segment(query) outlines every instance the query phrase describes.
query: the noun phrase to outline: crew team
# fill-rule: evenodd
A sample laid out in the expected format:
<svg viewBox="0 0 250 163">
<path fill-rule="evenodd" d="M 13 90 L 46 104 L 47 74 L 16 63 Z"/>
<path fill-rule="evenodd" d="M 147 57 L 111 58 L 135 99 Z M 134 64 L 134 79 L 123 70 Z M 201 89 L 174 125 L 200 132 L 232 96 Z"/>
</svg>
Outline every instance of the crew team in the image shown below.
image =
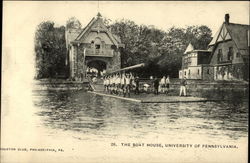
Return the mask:
<svg viewBox="0 0 250 163">
<path fill-rule="evenodd" d="M 135 76 L 131 73 L 121 73 L 123 74 L 118 73 L 117 74 L 109 75 L 105 76 L 103 80 L 104 88 L 105 92 L 112 94 L 119 95 L 123 95 L 125 98 L 126 94 L 129 98 L 132 90 L 134 90 L 135 95 L 136 94 L 139 94 L 139 77 L 137 76 Z M 164 75 L 163 77 L 159 82 L 157 78 L 151 78 L 152 82 L 152 84 L 155 94 L 159 94 L 158 93 L 159 88 L 161 92 L 167 94 L 169 91 L 169 87 L 170 83 L 169 76 L 167 76 L 167 79 Z M 149 92 L 149 89 L 150 85 L 146 83 L 143 85 L 143 89 L 145 92 Z"/>
</svg>

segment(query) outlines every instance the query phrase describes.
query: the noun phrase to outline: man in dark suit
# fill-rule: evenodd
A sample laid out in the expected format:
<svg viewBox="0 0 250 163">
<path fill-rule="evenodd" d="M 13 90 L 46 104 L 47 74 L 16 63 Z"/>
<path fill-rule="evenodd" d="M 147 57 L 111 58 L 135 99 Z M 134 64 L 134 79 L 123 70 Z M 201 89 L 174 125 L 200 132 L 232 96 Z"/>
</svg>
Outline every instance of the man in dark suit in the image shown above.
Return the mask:
<svg viewBox="0 0 250 163">
<path fill-rule="evenodd" d="M 155 77 L 154 82 L 154 92 L 157 96 L 158 95 L 159 81 L 157 77 Z"/>
</svg>

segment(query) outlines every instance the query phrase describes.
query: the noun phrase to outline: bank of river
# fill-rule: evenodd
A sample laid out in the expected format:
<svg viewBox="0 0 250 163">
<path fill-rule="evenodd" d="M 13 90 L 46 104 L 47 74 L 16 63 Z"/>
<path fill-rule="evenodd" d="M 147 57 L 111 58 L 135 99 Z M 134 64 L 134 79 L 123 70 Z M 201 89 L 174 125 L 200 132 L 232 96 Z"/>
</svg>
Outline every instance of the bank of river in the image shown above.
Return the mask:
<svg viewBox="0 0 250 163">
<path fill-rule="evenodd" d="M 211 100 L 229 100 L 233 99 L 235 100 L 248 99 L 249 95 L 249 83 L 247 82 L 220 81 L 214 82 L 216 81 L 210 82 L 211 81 L 193 80 L 188 80 L 187 91 L 188 95 L 190 96 L 210 99 Z M 34 90 L 59 90 L 57 91 L 66 90 L 87 90 L 88 81 L 87 80 L 83 81 L 78 81 L 56 80 L 39 80 L 34 83 Z M 179 84 L 180 80 L 178 79 L 173 79 L 171 80 L 169 96 L 178 96 L 179 94 L 180 85 Z M 150 81 L 146 80 L 141 80 L 140 85 L 141 92 L 143 90 L 142 87 L 143 84 L 146 83 L 150 84 Z M 98 84 L 99 89 L 103 89 L 103 88 L 102 84 Z"/>
</svg>

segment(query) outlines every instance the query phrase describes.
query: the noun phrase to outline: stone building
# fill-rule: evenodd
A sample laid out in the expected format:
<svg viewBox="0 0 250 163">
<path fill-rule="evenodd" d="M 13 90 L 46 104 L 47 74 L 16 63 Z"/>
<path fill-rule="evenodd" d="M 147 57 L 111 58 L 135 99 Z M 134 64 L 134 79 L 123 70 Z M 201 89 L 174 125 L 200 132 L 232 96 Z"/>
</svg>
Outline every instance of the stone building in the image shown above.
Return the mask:
<svg viewBox="0 0 250 163">
<path fill-rule="evenodd" d="M 68 52 L 67 62 L 69 69 L 69 77 L 72 79 L 79 80 L 83 79 L 86 75 L 86 71 L 90 68 L 94 68 L 98 70 L 98 72 L 107 72 L 122 68 L 121 67 L 121 62 L 120 51 L 123 46 L 120 39 L 115 35 L 112 34 L 109 30 L 104 24 L 102 17 L 100 13 L 98 13 L 97 16 L 92 19 L 85 28 L 81 29 L 77 28 L 72 28 L 66 29 L 66 35 L 65 33 L 66 40 L 66 44 Z M 77 24 L 73 25 L 77 27 Z"/>
<path fill-rule="evenodd" d="M 211 41 L 208 46 L 208 50 L 194 50 L 192 45 L 190 44 L 185 52 L 183 56 L 182 68 L 179 72 L 179 77 L 185 76 L 190 79 L 218 80 L 249 80 L 249 48 L 250 50 L 249 30 L 250 26 L 248 25 L 229 23 L 229 14 L 225 14 L 225 20 Z M 201 57 L 199 60 L 199 56 Z"/>
</svg>

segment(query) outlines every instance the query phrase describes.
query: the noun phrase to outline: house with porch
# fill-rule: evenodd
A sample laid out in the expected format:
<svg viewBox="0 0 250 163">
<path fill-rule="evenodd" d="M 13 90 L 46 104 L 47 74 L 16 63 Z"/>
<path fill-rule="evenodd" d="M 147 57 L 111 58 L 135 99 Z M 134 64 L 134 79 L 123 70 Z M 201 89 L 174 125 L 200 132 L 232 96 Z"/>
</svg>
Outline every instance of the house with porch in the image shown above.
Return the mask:
<svg viewBox="0 0 250 163">
<path fill-rule="evenodd" d="M 206 80 L 211 78 L 211 74 L 213 74 L 213 72 L 210 67 L 209 62 L 211 55 L 211 51 L 207 50 L 195 50 L 192 44 L 190 43 L 184 53 L 182 59 L 182 68 L 179 72 L 179 78 L 185 77 L 188 79 L 202 79 Z"/>
<path fill-rule="evenodd" d="M 229 14 L 225 14 L 225 20 L 220 27 L 211 41 L 208 46 L 208 50 L 203 51 L 199 50 L 194 50 L 192 45 L 190 44 L 184 54 L 182 58 L 182 68 L 179 72 L 179 77 L 181 78 L 185 76 L 186 78 L 191 79 L 217 80 L 249 80 L 249 60 L 250 38 L 249 39 L 250 31 L 249 33 L 250 25 L 237 24 L 229 22 Z M 198 59 L 200 55 L 200 60 Z"/>
<path fill-rule="evenodd" d="M 209 64 L 213 67 L 214 71 L 214 80 L 249 80 L 249 56 L 250 42 L 249 35 L 250 25 L 236 24 L 229 21 L 230 17 L 228 13 L 225 16 L 225 20 L 207 47 L 212 51 L 212 56 Z"/>
<path fill-rule="evenodd" d="M 92 19 L 85 28 L 81 29 L 77 28 L 70 28 L 66 29 L 65 38 L 66 36 L 66 43 L 68 54 L 66 61 L 69 69 L 69 78 L 77 80 L 81 80 L 86 77 L 87 70 L 95 68 L 99 72 L 107 72 L 116 70 L 121 68 L 121 63 L 120 50 L 124 46 L 121 42 L 120 38 L 110 32 L 108 28 L 104 25 L 103 18 L 99 12 L 96 17 L 92 18 Z M 77 24 L 73 26 L 77 26 Z"/>
</svg>

